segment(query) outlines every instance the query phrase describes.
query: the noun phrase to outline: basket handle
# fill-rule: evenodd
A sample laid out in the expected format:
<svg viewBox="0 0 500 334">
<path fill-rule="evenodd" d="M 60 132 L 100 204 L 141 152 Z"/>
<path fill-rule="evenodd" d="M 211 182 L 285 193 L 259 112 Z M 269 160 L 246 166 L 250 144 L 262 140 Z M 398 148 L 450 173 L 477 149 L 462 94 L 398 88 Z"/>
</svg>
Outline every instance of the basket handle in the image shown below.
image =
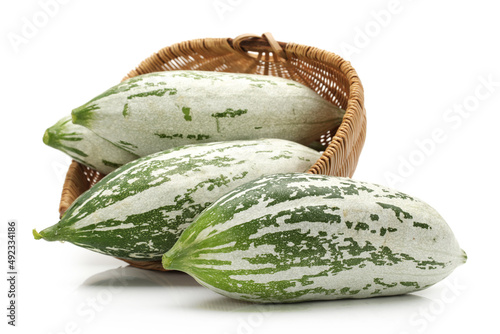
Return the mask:
<svg viewBox="0 0 500 334">
<path fill-rule="evenodd" d="M 248 52 L 250 51 L 261 52 L 265 52 L 272 51 L 274 56 L 279 56 L 280 60 L 282 59 L 287 60 L 287 57 L 283 49 L 287 44 L 282 42 L 277 42 L 274 38 L 271 33 L 267 32 L 261 36 L 254 34 L 243 34 L 238 36 L 234 39 L 229 39 L 229 43 L 232 44 L 233 49 L 238 52 L 246 56 L 255 59 L 259 56 Z"/>
</svg>

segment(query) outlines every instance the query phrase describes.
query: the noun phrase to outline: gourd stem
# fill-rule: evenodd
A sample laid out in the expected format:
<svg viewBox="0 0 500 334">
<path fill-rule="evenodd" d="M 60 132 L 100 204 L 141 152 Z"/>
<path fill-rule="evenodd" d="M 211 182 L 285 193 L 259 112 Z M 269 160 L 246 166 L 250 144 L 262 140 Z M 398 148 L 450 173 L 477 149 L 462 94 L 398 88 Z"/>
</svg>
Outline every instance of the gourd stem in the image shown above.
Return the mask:
<svg viewBox="0 0 500 334">
<path fill-rule="evenodd" d="M 32 233 L 33 233 L 34 238 L 37 240 L 39 240 L 43 238 L 43 235 L 42 235 L 35 230 L 37 229 L 33 229 Z"/>
</svg>

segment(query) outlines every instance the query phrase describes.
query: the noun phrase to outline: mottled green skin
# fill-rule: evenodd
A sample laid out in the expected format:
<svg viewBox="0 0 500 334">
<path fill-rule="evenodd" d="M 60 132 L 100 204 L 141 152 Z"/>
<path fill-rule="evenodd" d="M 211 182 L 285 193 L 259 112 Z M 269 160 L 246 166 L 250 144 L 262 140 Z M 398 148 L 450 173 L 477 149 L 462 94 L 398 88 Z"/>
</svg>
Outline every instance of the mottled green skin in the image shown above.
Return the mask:
<svg viewBox="0 0 500 334">
<path fill-rule="evenodd" d="M 121 148 L 139 156 L 143 156 L 179 146 L 204 142 L 257 139 L 262 138 L 279 138 L 305 144 L 317 139 L 328 131 L 335 131 L 341 124 L 345 111 L 323 98 L 313 90 L 297 82 L 279 77 L 249 74 L 203 71 L 184 71 L 180 70 L 144 74 L 124 81 L 72 111 L 73 123 L 82 125 Z"/>
<path fill-rule="evenodd" d="M 357 298 L 406 293 L 426 288 L 446 276 L 459 264 L 465 262 L 464 256 L 448 227 L 433 210 L 424 203 L 405 194 L 378 186 L 342 178 L 305 174 L 276 174 L 257 179 L 235 189 L 211 205 L 186 229 L 172 249 L 163 256 L 164 268 L 185 271 L 203 285 L 228 297 L 259 302 L 293 302 L 320 299 Z M 413 220 L 413 215 L 420 218 L 435 217 L 424 225 Z"/>
<path fill-rule="evenodd" d="M 202 210 L 225 193 L 244 183 L 264 174 L 283 169 L 300 172 L 306 171 L 319 158 L 320 154 L 299 144 L 273 139 L 198 144 L 180 147 L 141 158 L 123 166 L 108 175 L 89 190 L 76 199 L 57 224 L 38 233 L 45 239 L 51 241 L 56 240 L 67 241 L 94 251 L 122 258 L 137 260 L 161 260 L 161 256 L 174 244 L 182 232 Z M 293 159 L 281 158 L 276 161 L 275 156 L 282 156 L 285 151 L 294 154 Z M 286 163 L 283 167 L 279 162 Z"/>
</svg>

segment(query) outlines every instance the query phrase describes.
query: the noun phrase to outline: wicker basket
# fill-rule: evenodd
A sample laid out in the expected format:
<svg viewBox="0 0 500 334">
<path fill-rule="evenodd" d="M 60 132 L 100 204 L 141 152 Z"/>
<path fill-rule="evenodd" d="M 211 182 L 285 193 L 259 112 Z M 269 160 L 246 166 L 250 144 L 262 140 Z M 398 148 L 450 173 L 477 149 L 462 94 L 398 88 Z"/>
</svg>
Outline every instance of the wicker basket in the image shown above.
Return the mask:
<svg viewBox="0 0 500 334">
<path fill-rule="evenodd" d="M 123 80 L 139 75 L 152 72 L 175 70 L 193 70 L 229 72 L 279 76 L 297 81 L 311 88 L 328 101 L 346 110 L 343 121 L 338 129 L 332 129 L 317 139 L 324 152 L 318 161 L 310 168 L 309 173 L 351 177 L 355 170 L 366 136 L 366 117 L 363 88 L 355 70 L 351 65 L 336 54 L 308 46 L 275 41 L 270 33 L 266 33 L 261 36 L 248 34 L 241 35 L 234 39 L 228 38 L 211 38 L 191 40 L 165 47 L 143 61 L 136 69 L 131 71 Z M 76 198 L 91 187 L 104 176 L 100 173 L 73 160 L 65 178 L 59 209 L 61 216 Z M 150 261 L 125 261 L 139 268 L 162 270 L 161 263 Z"/>
</svg>

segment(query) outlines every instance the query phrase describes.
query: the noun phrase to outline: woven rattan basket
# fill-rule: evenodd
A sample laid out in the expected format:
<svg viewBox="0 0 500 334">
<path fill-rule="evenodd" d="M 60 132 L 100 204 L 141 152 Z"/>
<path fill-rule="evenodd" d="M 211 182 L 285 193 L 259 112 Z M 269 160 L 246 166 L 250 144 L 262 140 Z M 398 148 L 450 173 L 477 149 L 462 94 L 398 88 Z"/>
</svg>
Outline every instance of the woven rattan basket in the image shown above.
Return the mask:
<svg viewBox="0 0 500 334">
<path fill-rule="evenodd" d="M 143 61 L 136 69 L 131 71 L 123 80 L 139 75 L 152 72 L 175 70 L 195 70 L 231 72 L 278 76 L 294 80 L 308 86 L 328 101 L 346 110 L 343 121 L 338 129 L 332 129 L 318 138 L 319 148 L 325 151 L 320 158 L 310 169 L 309 173 L 349 177 L 354 173 L 366 136 L 366 118 L 363 88 L 355 70 L 351 65 L 336 54 L 308 46 L 275 41 L 271 34 L 266 33 L 261 36 L 248 34 L 241 35 L 234 39 L 228 38 L 211 38 L 191 40 L 165 47 Z M 96 171 L 73 160 L 65 178 L 59 209 L 61 216 L 76 198 L 91 187 L 104 176 Z M 145 261 L 133 261 L 123 260 L 134 266 L 146 269 L 162 270 L 161 262 Z"/>
</svg>

